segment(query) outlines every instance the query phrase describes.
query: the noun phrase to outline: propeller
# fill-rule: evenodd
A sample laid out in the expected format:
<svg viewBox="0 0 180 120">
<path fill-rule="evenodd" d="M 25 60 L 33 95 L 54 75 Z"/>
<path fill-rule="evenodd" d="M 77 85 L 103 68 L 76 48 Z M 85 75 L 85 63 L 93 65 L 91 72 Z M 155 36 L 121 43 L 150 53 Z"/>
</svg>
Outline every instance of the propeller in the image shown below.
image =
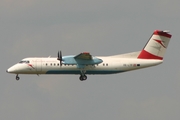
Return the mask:
<svg viewBox="0 0 180 120">
<path fill-rule="evenodd" d="M 61 51 L 58 51 L 58 56 L 57 60 L 61 61 L 60 62 L 60 66 L 62 66 L 62 60 L 63 62 L 62 58 L 62 54 Z"/>
</svg>

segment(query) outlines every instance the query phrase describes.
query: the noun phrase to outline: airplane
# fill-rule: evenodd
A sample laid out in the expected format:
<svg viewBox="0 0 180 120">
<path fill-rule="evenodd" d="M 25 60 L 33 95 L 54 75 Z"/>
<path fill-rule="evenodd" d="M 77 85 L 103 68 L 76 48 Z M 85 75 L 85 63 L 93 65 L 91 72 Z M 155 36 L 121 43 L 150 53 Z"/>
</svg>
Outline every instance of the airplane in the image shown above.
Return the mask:
<svg viewBox="0 0 180 120">
<path fill-rule="evenodd" d="M 87 74 L 109 74 L 120 73 L 144 68 L 161 64 L 163 61 L 164 55 L 167 48 L 172 35 L 167 31 L 155 30 L 150 38 L 144 47 L 141 51 L 128 53 L 124 54 L 109 56 L 93 56 L 88 52 L 83 52 L 77 55 L 62 56 L 62 55 L 61 51 L 58 51 L 58 53 L 57 58 L 51 57 L 31 57 L 23 59 L 18 63 L 6 70 L 7 73 L 11 73 L 16 74 L 16 80 L 20 80 L 19 74 L 38 74 L 36 75 L 45 74 L 76 74 L 80 75 L 79 80 L 83 81 L 87 79 Z"/>
</svg>

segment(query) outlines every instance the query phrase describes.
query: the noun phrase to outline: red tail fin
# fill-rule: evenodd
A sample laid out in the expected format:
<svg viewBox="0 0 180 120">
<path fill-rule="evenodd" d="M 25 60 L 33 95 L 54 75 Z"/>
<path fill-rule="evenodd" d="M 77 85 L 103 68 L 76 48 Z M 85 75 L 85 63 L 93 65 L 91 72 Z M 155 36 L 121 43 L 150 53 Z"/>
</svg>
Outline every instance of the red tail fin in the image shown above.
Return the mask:
<svg viewBox="0 0 180 120">
<path fill-rule="evenodd" d="M 164 56 L 166 50 L 168 46 L 168 44 L 170 40 L 171 36 L 167 31 L 163 31 L 155 30 L 151 37 L 143 49 L 140 53 L 138 57 L 140 59 L 157 59 L 162 60 Z"/>
</svg>

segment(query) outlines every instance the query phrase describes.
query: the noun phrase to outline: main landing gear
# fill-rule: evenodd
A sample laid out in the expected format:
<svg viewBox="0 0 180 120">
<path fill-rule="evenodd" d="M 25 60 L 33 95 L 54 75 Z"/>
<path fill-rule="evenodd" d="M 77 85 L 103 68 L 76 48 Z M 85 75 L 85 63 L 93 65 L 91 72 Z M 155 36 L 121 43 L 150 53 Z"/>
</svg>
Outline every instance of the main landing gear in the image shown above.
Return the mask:
<svg viewBox="0 0 180 120">
<path fill-rule="evenodd" d="M 17 73 L 16 78 L 17 82 L 20 78 Z"/>
<path fill-rule="evenodd" d="M 79 79 L 82 81 L 86 80 L 87 78 L 87 76 L 85 75 L 80 75 Z"/>
<path fill-rule="evenodd" d="M 81 72 L 79 79 L 82 81 L 85 81 L 87 78 L 86 74 L 85 76 L 86 71 L 84 70 L 79 71 Z"/>
</svg>

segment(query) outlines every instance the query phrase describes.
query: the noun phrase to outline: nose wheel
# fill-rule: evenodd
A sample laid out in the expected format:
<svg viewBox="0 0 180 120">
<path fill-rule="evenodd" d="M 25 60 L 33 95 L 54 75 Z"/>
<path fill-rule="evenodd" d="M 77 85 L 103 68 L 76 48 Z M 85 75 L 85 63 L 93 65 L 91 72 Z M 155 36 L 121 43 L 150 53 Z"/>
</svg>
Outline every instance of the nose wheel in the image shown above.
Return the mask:
<svg viewBox="0 0 180 120">
<path fill-rule="evenodd" d="M 17 82 L 20 78 L 17 74 L 16 77 Z"/>
</svg>

